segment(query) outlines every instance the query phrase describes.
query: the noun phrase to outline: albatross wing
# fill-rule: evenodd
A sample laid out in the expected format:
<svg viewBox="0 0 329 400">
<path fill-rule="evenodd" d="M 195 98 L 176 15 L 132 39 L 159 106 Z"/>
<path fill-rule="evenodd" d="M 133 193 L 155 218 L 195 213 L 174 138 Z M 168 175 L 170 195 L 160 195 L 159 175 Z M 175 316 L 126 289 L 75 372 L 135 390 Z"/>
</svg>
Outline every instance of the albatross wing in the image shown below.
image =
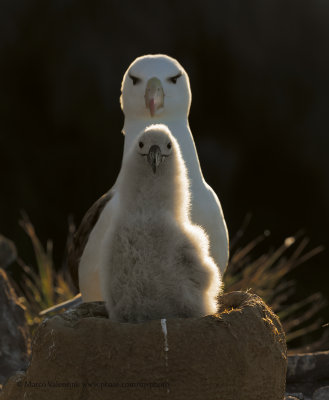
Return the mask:
<svg viewBox="0 0 329 400">
<path fill-rule="evenodd" d="M 107 203 L 110 201 L 114 194 L 114 190 L 110 188 L 110 190 L 99 198 L 89 209 L 83 218 L 81 223 L 78 229 L 74 235 L 72 242 L 69 248 L 68 255 L 68 265 L 72 280 L 77 289 L 79 290 L 79 275 L 78 273 L 80 260 L 84 250 L 90 234 L 94 227 L 97 222 L 100 215 Z"/>
</svg>

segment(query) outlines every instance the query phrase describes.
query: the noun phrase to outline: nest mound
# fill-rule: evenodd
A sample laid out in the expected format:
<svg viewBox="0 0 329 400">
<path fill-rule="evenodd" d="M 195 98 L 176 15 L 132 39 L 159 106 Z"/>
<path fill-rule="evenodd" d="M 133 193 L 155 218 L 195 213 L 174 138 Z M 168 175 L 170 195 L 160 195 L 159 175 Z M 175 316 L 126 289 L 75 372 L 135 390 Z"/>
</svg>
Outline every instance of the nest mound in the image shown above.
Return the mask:
<svg viewBox="0 0 329 400">
<path fill-rule="evenodd" d="M 103 303 L 86 303 L 73 310 L 44 321 L 37 330 L 33 342 L 32 360 L 26 372 L 14 375 L 5 385 L 1 400 L 12 400 L 25 398 L 42 400 L 69 399 L 132 399 L 215 400 L 255 400 L 259 399 L 280 400 L 284 398 L 287 359 L 285 337 L 278 318 L 257 295 L 244 292 L 234 292 L 221 296 L 219 314 L 198 318 L 155 320 L 139 324 L 115 323 L 108 320 Z"/>
</svg>

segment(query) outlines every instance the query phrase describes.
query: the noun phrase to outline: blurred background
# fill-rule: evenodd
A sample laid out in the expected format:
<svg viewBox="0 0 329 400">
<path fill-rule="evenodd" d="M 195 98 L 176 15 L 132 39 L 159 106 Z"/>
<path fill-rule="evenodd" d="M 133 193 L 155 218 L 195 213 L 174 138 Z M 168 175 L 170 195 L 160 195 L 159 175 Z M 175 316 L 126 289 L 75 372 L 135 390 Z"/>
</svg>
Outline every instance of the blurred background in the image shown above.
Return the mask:
<svg viewBox="0 0 329 400">
<path fill-rule="evenodd" d="M 34 255 L 28 238 L 19 225 L 20 210 L 25 210 L 33 223 L 42 244 L 51 237 L 54 244 L 53 256 L 58 269 L 64 263 L 69 215 L 77 225 L 89 206 L 114 183 L 120 168 L 124 139 L 121 133 L 123 118 L 119 103 L 121 79 L 126 69 L 137 56 L 150 53 L 165 53 L 175 58 L 183 65 L 190 77 L 193 96 L 190 123 L 205 178 L 217 193 L 221 201 L 231 238 L 235 237 L 247 214 L 252 217 L 240 240 L 243 246 L 265 231 L 267 238 L 257 247 L 259 252 L 278 246 L 288 237 L 302 230 L 309 239 L 309 250 L 322 244 L 326 249 L 293 271 L 293 277 L 297 283 L 294 295 L 297 300 L 319 291 L 328 299 L 329 266 L 327 262 L 329 239 L 327 232 L 329 221 L 329 78 L 329 3 L 322 0 L 273 0 L 171 1 L 156 2 L 146 1 L 28 0 L 2 0 L 0 6 L 0 172 L 1 176 L 0 209 L 0 232 L 14 241 L 22 258 L 32 265 Z M 329 322 L 328 306 L 321 310 L 323 322 Z"/>
</svg>

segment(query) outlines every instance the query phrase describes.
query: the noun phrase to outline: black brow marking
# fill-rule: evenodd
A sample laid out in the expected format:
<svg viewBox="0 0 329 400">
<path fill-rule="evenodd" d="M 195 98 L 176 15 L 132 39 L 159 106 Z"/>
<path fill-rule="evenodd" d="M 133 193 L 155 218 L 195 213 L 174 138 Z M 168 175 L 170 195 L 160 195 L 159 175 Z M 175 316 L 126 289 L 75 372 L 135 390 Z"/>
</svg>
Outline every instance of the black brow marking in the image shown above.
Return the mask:
<svg viewBox="0 0 329 400">
<path fill-rule="evenodd" d="M 128 75 L 131 80 L 132 78 L 133 84 L 134 85 L 140 82 L 141 80 L 141 78 L 139 78 L 133 75 L 132 76 L 130 72 Z"/>
<path fill-rule="evenodd" d="M 177 80 L 178 78 L 182 76 L 182 72 L 180 71 L 179 70 L 178 74 L 177 74 L 174 76 L 168 78 L 167 80 L 173 82 Z"/>
</svg>

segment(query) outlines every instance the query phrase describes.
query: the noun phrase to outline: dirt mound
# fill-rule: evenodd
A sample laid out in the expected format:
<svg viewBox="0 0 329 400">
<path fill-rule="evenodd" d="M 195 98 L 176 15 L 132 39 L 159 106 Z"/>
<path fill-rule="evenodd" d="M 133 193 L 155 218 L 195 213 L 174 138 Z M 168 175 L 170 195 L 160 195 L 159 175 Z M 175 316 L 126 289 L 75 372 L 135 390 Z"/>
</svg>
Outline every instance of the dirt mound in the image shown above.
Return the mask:
<svg viewBox="0 0 329 400">
<path fill-rule="evenodd" d="M 140 324 L 114 323 L 107 319 L 104 303 L 86 303 L 73 310 L 44 321 L 38 329 L 34 338 L 31 364 L 25 374 L 17 374 L 5 385 L 1 400 L 12 400 L 25 398 L 42 400 L 73 399 L 149 399 L 240 400 L 283 400 L 284 394 L 287 362 L 285 337 L 278 319 L 258 296 L 242 292 L 234 292 L 222 296 L 219 314 L 199 318 L 156 320 Z"/>
</svg>

